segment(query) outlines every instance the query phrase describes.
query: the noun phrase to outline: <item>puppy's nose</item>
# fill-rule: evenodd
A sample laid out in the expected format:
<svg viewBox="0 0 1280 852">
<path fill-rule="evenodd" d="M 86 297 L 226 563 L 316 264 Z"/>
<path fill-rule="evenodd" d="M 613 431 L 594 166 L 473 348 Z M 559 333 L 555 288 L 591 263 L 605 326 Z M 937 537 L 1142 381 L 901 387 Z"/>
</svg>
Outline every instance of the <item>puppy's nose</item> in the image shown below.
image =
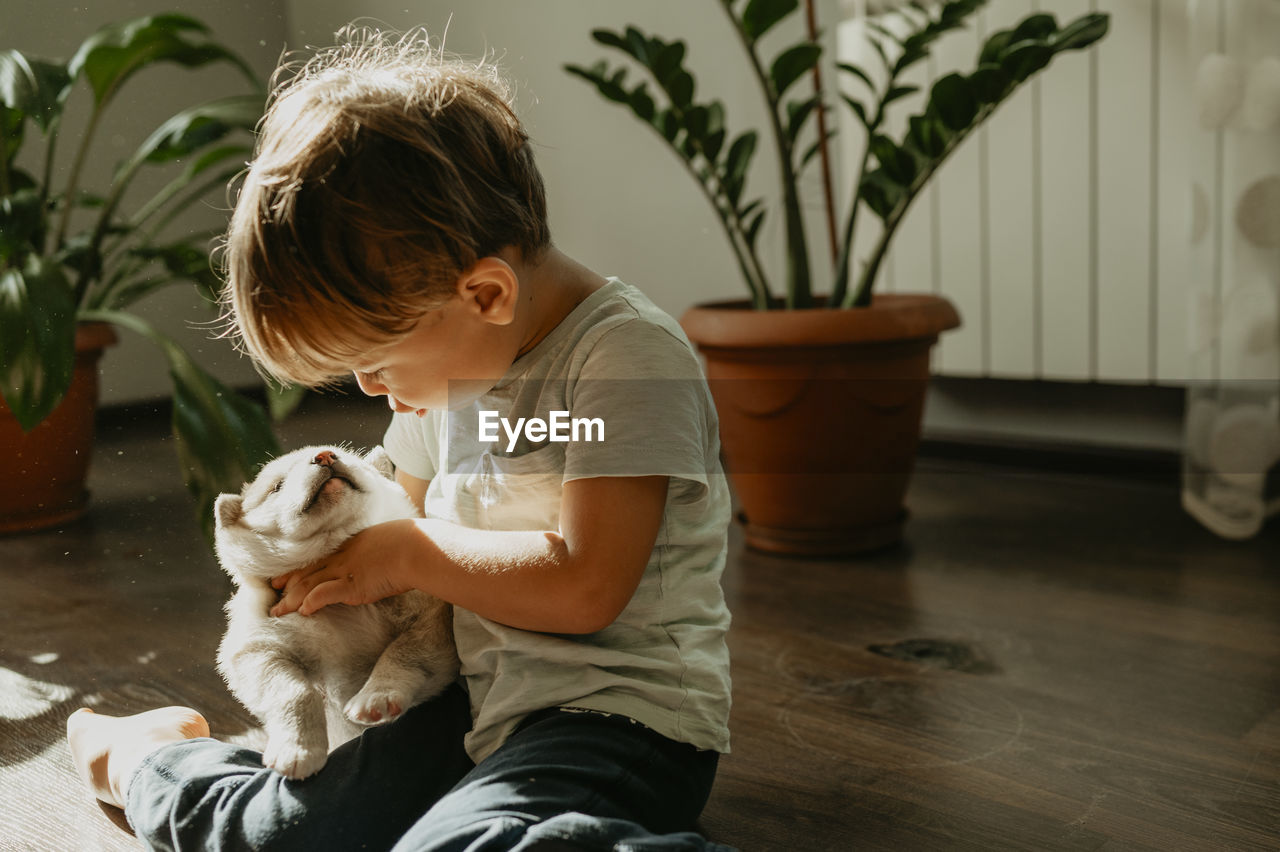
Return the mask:
<svg viewBox="0 0 1280 852">
<path fill-rule="evenodd" d="M 325 450 L 316 455 L 311 463 L 326 467 L 331 467 L 336 461 L 336 455 L 331 451 Z"/>
</svg>

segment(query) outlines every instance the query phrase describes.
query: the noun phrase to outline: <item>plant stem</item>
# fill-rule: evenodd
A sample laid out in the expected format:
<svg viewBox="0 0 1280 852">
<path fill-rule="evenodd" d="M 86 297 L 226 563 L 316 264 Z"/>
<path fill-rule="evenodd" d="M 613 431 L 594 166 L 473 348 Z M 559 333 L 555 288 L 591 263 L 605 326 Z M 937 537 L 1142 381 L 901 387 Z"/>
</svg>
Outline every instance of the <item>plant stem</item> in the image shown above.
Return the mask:
<svg viewBox="0 0 1280 852">
<path fill-rule="evenodd" d="M 860 187 L 869 162 L 871 149 L 870 140 L 871 130 L 869 130 L 867 143 L 863 152 L 856 176 L 849 213 L 846 219 L 840 256 L 837 262 L 835 282 L 831 299 L 831 307 L 843 307 L 846 295 L 850 275 L 849 268 L 852 261 L 855 242 L 855 228 L 861 201 Z"/>
<path fill-rule="evenodd" d="M 824 205 L 830 251 L 833 263 L 837 263 L 840 255 L 840 245 L 838 241 L 832 176 L 827 133 L 825 91 L 820 61 L 813 66 L 812 75 L 815 94 L 818 100 L 815 108 L 816 114 L 820 164 L 821 168 Z M 814 0 L 805 0 L 807 33 L 810 41 L 817 43 L 818 33 Z"/>
<path fill-rule="evenodd" d="M 742 223 L 729 199 L 724 197 L 729 212 L 718 202 L 718 193 L 722 191 L 718 183 L 713 189 L 706 178 L 695 169 L 691 161 L 682 155 L 681 151 L 673 145 L 668 145 L 693 178 L 717 214 L 751 294 L 752 306 L 762 310 L 769 305 L 770 295 L 766 277 L 755 253 L 743 234 Z M 649 125 L 654 132 L 667 141 L 655 127 Z M 704 158 L 713 165 L 699 146 Z M 673 105 L 673 110 L 679 110 Z"/>
<path fill-rule="evenodd" d="M 52 175 L 52 170 L 60 128 L 61 111 L 51 119 L 48 130 L 42 177 L 40 183 L 40 195 L 39 208 L 41 212 L 41 226 L 37 248 L 39 254 L 44 255 L 47 243 L 48 235 L 45 225 L 45 213 L 49 200 L 49 191 Z"/>
<path fill-rule="evenodd" d="M 120 202 L 129 182 L 143 161 L 135 158 L 124 165 L 113 180 L 108 196 L 92 232 L 77 279 L 74 294 L 75 304 L 80 305 L 94 277 L 90 272 L 94 265 L 94 259 L 100 257 L 101 245 L 111 218 Z"/>
<path fill-rule="evenodd" d="M 677 153 L 678 157 L 696 181 L 715 210 L 727 237 L 751 294 L 753 306 L 761 310 L 768 305 L 769 295 L 763 272 L 756 257 L 741 232 L 741 222 L 736 217 L 735 211 L 733 221 L 719 203 L 715 193 L 693 167 L 692 163 Z"/>
<path fill-rule="evenodd" d="M 846 296 L 847 307 L 863 307 L 870 304 L 872 286 L 893 234 L 901 223 L 912 202 L 942 164 L 974 130 L 981 126 L 998 106 L 999 102 L 992 104 L 984 104 L 978 111 L 973 121 L 950 140 L 941 154 L 918 173 L 905 195 L 884 220 L 884 229 L 859 282 L 857 289 L 851 293 L 852 297 Z"/>
<path fill-rule="evenodd" d="M 722 0 L 722 6 L 730 20 L 732 27 L 747 53 L 753 70 L 765 99 L 779 160 L 787 235 L 788 261 L 788 282 L 785 305 L 789 308 L 810 307 L 812 296 L 807 244 L 799 199 L 791 146 L 782 125 L 779 110 L 779 99 L 752 43 L 735 15 L 729 0 Z"/>
<path fill-rule="evenodd" d="M 7 159 L 0 163 L 0 196 L 8 196 L 10 193 L 9 166 Z M 0 127 L 0 152 L 3 152 L 7 146 L 6 138 L 2 127 Z"/>
<path fill-rule="evenodd" d="M 75 206 L 74 199 L 75 193 L 90 144 L 102 114 L 101 105 L 95 105 L 75 156 L 63 200 L 63 208 L 54 242 L 54 250 L 59 249 L 64 245 L 69 227 L 71 215 Z"/>
</svg>

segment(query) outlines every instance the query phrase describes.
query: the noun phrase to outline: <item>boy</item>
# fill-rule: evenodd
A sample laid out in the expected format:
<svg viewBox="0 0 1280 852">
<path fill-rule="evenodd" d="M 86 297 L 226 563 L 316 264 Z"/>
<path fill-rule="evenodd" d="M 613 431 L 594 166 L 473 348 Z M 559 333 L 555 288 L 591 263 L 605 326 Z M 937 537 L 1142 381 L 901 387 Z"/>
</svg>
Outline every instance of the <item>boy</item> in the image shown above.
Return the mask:
<svg viewBox="0 0 1280 852">
<path fill-rule="evenodd" d="M 360 605 L 416 587 L 453 603 L 463 685 L 338 749 L 318 775 L 296 783 L 263 768 L 258 754 L 211 740 L 202 717 L 183 707 L 116 719 L 81 710 L 67 722 L 73 760 L 98 797 L 124 808 L 139 837 L 155 848 L 506 849 L 712 848 L 689 830 L 707 798 L 719 754 L 728 750 L 728 614 L 720 587 L 730 502 L 718 464 L 717 420 L 695 357 L 678 326 L 633 288 L 580 266 L 551 245 L 540 175 L 505 90 L 489 68 L 446 60 L 422 38 L 367 35 L 315 58 L 275 93 L 225 244 L 229 311 L 246 348 L 265 370 L 284 380 L 319 386 L 352 369 L 364 393 L 386 396 L 394 414 L 384 442 L 405 488 L 426 510 L 427 519 L 378 525 L 354 537 L 323 563 L 274 581 L 282 595 L 271 614 L 310 613 L 329 604 Z M 519 426 L 567 415 L 586 427 L 576 440 L 548 440 L 547 431 Z"/>
</svg>

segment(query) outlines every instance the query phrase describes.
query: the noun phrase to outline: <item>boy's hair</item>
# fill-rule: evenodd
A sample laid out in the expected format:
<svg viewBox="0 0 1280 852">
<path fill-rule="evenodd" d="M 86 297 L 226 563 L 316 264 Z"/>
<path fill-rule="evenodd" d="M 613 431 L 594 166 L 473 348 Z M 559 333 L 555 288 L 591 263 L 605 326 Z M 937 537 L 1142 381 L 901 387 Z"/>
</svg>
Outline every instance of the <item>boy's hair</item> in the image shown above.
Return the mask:
<svg viewBox="0 0 1280 852">
<path fill-rule="evenodd" d="M 315 386 L 348 372 L 365 355 L 412 328 L 423 314 L 449 301 L 459 276 L 480 259 L 512 246 L 531 260 L 550 244 L 544 189 L 527 136 L 512 109 L 510 92 L 491 64 L 449 59 L 419 31 L 400 36 L 367 30 L 341 32 L 342 43 L 317 54 L 276 87 L 260 129 L 256 152 L 240 191 L 222 251 L 227 284 L 223 299 L 234 332 L 262 369 L 279 380 Z"/>
</svg>

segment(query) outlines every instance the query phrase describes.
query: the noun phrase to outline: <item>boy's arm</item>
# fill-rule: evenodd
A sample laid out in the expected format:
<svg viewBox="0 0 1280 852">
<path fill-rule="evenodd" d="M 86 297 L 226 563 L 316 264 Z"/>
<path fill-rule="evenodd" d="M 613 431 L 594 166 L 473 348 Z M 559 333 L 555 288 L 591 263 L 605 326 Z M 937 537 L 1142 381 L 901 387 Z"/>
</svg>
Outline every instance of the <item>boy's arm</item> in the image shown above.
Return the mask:
<svg viewBox="0 0 1280 852">
<path fill-rule="evenodd" d="M 403 488 L 420 511 L 424 511 L 425 497 L 430 481 L 419 478 L 397 469 L 395 473 L 396 482 Z"/>
<path fill-rule="evenodd" d="M 338 552 L 314 567 L 278 579 L 285 592 L 272 613 L 278 616 L 295 610 L 308 614 L 333 603 L 363 604 L 414 588 L 420 589 L 492 620 L 520 629 L 559 633 L 590 633 L 610 625 L 631 599 L 648 562 L 663 517 L 668 481 L 666 476 L 585 478 L 569 481 L 563 488 L 559 531 L 495 531 L 471 529 L 436 519 L 395 521 L 372 527 L 349 540 Z"/>
</svg>

